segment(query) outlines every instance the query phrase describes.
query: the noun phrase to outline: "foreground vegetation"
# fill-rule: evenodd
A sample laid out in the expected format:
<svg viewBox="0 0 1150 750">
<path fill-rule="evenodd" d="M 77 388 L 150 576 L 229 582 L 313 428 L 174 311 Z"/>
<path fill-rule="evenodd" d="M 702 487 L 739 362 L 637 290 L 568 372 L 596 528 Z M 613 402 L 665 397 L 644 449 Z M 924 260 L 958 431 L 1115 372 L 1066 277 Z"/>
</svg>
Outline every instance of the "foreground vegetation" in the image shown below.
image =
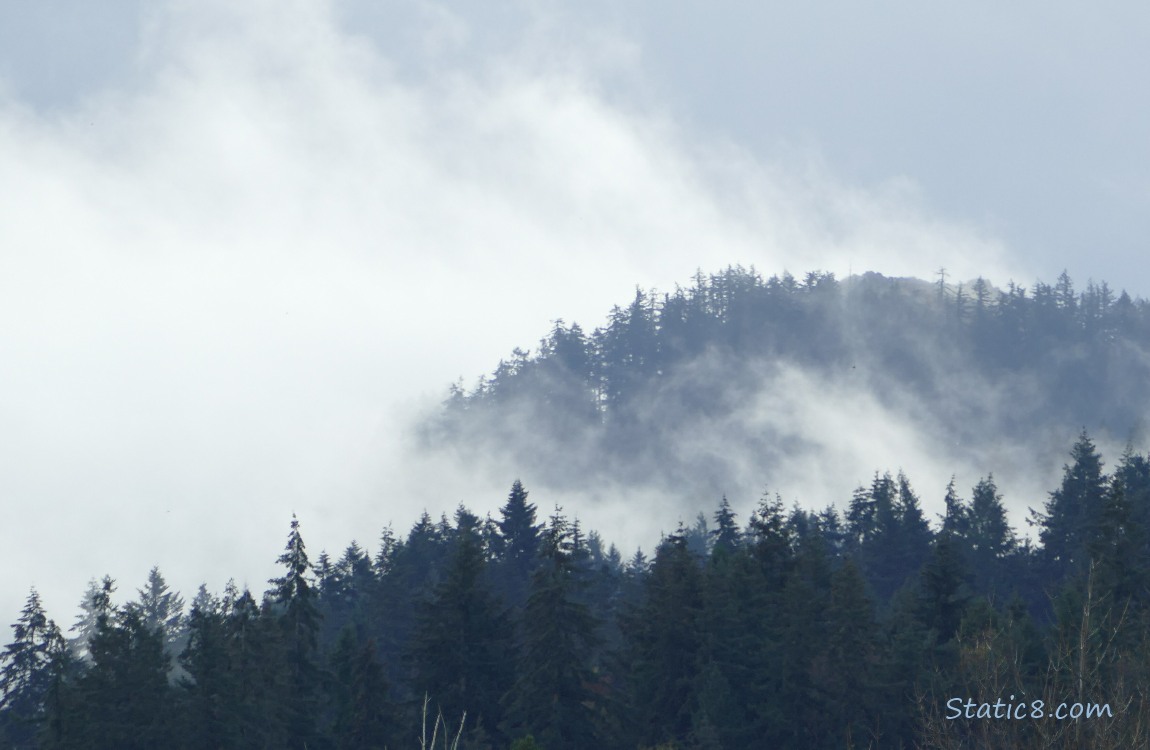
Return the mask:
<svg viewBox="0 0 1150 750">
<path fill-rule="evenodd" d="M 1074 446 L 1061 483 L 1034 519 L 1038 543 L 1022 543 L 1010 527 L 992 477 L 981 480 L 966 499 L 947 487 L 945 517 L 930 524 L 907 477 L 882 474 L 853 495 L 844 512 L 791 509 L 768 497 L 742 525 L 724 498 L 710 518 L 663 538 L 652 560 L 637 552 L 628 560 L 557 510 L 541 524 L 522 484 L 515 482 L 497 518 L 478 518 L 461 506 L 452 519 L 424 517 L 401 539 L 387 529 L 374 556 L 353 543 L 338 557 L 309 560 L 297 521 L 293 520 L 279 576 L 261 596 L 231 587 L 218 595 L 201 588 L 188 608 L 155 571 L 133 601 L 115 604 L 116 582 L 94 581 L 67 639 L 31 594 L 0 661 L 0 725 L 7 746 L 21 748 L 399 748 L 417 745 L 425 695 L 444 717 L 464 717 L 458 748 L 520 748 L 963 747 L 1129 747 L 1145 745 L 1150 659 L 1150 458 L 1128 451 L 1108 475 L 1092 442 L 1084 433 Z M 1111 715 L 1086 721 L 953 719 L 945 709 L 952 697 L 990 702 L 1016 700 L 1107 704 Z"/>
</svg>

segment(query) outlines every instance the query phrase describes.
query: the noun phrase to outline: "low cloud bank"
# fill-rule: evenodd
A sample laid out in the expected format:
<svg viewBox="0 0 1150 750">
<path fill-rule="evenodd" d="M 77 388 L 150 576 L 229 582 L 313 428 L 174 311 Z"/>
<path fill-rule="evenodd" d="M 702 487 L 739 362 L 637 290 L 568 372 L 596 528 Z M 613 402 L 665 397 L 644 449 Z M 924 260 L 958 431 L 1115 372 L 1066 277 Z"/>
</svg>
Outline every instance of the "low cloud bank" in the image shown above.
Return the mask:
<svg viewBox="0 0 1150 750">
<path fill-rule="evenodd" d="M 763 163 L 734 144 L 691 140 L 657 107 L 622 104 L 603 83 L 632 58 L 625 40 L 593 36 L 567 40 L 543 13 L 528 18 L 517 43 L 502 48 L 477 38 L 469 21 L 444 4 L 420 3 L 405 44 L 348 26 L 359 4 L 170 2 L 138 12 L 139 43 L 128 70 L 47 109 L 7 86 L 0 102 L 0 224 L 3 228 L 0 327 L 0 492 L 11 510 L 0 543 L 23 567 L 0 588 L 0 611 L 16 613 L 30 583 L 38 586 L 55 617 L 68 621 L 89 577 L 111 573 L 126 593 L 141 585 L 153 563 L 186 595 L 202 581 L 219 590 L 229 575 L 262 590 L 294 510 L 315 550 L 357 539 L 369 546 L 387 520 L 404 529 L 424 506 L 436 514 L 464 501 L 479 512 L 496 508 L 518 471 L 502 465 L 472 467 L 409 450 L 414 416 L 442 397 L 448 382 L 487 369 L 493 357 L 537 336 L 555 318 L 594 320 L 638 283 L 669 288 L 696 270 L 740 263 L 768 268 L 879 268 L 889 273 L 926 275 L 942 264 L 961 276 L 1014 274 L 995 240 L 931 214 L 911 178 L 896 176 L 879 186 L 844 185 L 816 154 L 801 154 L 786 167 Z M 544 508 L 555 498 L 625 545 L 647 537 L 644 492 L 605 493 L 601 504 L 540 486 Z M 777 421 L 781 407 L 764 404 L 763 421 Z M 891 439 L 908 445 L 916 439 L 892 426 Z M 766 479 L 791 495 L 783 478 Z"/>
</svg>

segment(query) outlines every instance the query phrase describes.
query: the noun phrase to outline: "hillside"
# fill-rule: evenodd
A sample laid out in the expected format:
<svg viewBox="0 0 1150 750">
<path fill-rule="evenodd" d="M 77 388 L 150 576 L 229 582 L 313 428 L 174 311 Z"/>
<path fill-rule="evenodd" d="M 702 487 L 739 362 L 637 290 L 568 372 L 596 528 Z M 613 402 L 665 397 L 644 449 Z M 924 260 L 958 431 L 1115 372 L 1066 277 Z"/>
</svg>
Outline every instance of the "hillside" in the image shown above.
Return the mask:
<svg viewBox="0 0 1150 750">
<path fill-rule="evenodd" d="M 460 503 L 452 516 L 424 513 L 405 535 L 386 525 L 374 550 L 353 541 L 338 555 L 309 556 L 294 515 L 277 575 L 263 592 L 231 582 L 218 595 L 202 585 L 188 606 L 154 567 L 144 587 L 125 600 L 112 577 L 93 578 L 67 636 L 32 588 L 0 658 L 0 746 L 29 748 L 404 747 L 438 714 L 457 729 L 460 750 L 793 747 L 1145 747 L 1150 645 L 1150 453 L 1104 454 L 1083 428 L 1056 450 L 1064 468 L 1033 505 L 1031 540 L 1009 518 L 996 473 L 946 486 L 938 524 L 906 474 L 878 471 L 835 507 L 801 508 L 768 493 L 745 515 L 723 497 L 707 502 L 708 514 L 662 535 L 652 554 L 626 555 L 610 540 L 515 479 L 497 513 L 481 517 Z M 1036 437 L 1079 420 L 1136 432 L 1138 385 L 1144 378 L 1147 304 L 1093 285 L 1076 295 L 1065 276 L 1055 288 L 953 288 L 871 274 L 840 284 L 828 275 L 763 280 L 752 271 L 730 270 L 663 297 L 642 293 L 590 334 L 558 322 L 535 354 L 519 352 L 470 393 L 457 388 L 426 436 L 483 458 L 490 446 L 576 487 L 608 482 L 656 483 L 681 498 L 723 471 L 842 475 L 841 446 L 904 462 L 909 444 L 893 442 L 901 419 L 935 435 L 944 462 L 947 444 L 993 464 L 994 451 L 1015 440 L 1011 461 L 1035 449 Z M 638 520 L 656 529 L 675 515 L 661 509 Z M 822 415 L 823 423 L 787 423 L 795 414 Z M 879 405 L 864 420 L 855 400 Z M 754 454 L 777 460 L 744 464 Z"/>
<path fill-rule="evenodd" d="M 963 469 L 1043 475 L 1023 484 L 1046 487 L 1073 437 L 1084 427 L 1103 444 L 1138 442 L 1145 430 L 1144 387 L 1150 380 L 1150 304 L 1101 283 L 1078 291 L 1065 273 L 1054 283 L 996 288 L 982 278 L 960 285 L 868 274 L 841 281 L 826 273 L 764 277 L 754 270 L 734 267 L 709 276 L 698 273 L 689 286 L 664 293 L 638 291 L 629 304 L 612 308 L 605 324 L 590 330 L 559 320 L 533 350 L 517 350 L 471 388 L 455 385 L 442 413 L 425 427 L 428 445 L 453 449 L 479 465 L 499 463 L 557 488 L 641 484 L 711 500 L 723 492 L 755 495 L 768 483 L 811 495 L 833 491 L 838 496 L 802 498 L 816 503 L 845 502 L 840 485 L 811 479 L 830 461 L 855 485 L 876 468 L 940 463 L 946 474 Z"/>
</svg>

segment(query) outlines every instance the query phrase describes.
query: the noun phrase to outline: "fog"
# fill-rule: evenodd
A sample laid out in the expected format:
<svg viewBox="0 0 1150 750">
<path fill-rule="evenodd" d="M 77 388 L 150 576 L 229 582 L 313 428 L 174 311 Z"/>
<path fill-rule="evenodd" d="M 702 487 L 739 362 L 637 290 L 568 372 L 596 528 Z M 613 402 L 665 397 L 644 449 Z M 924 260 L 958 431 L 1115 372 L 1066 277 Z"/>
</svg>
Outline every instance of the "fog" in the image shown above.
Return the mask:
<svg viewBox="0 0 1150 750">
<path fill-rule="evenodd" d="M 860 175 L 840 166 L 818 140 L 778 138 L 768 149 L 681 114 L 641 36 L 628 37 L 628 25 L 571 17 L 550 6 L 506 5 L 498 22 L 468 16 L 450 4 L 402 3 L 393 25 L 366 4 L 331 2 L 173 2 L 111 4 L 98 25 L 78 3 L 57 2 L 58 14 L 8 5 L 0 14 L 6 37 L 48 41 L 7 45 L 0 72 L 0 491 L 9 514 L 0 542 L 18 569 L 0 584 L 0 611 L 15 615 L 30 585 L 38 586 L 53 617 L 69 624 L 88 579 L 108 573 L 130 597 L 154 564 L 187 596 L 202 582 L 218 591 L 230 576 L 260 592 L 271 575 L 294 511 L 313 554 L 356 540 L 371 548 L 388 521 L 404 532 L 425 507 L 436 517 L 462 502 L 481 513 L 497 509 L 517 471 L 495 463 L 481 468 L 417 450 L 412 427 L 458 378 L 486 372 L 513 347 L 532 345 L 557 317 L 594 324 L 638 286 L 670 289 L 696 272 L 740 263 L 771 271 L 875 271 L 928 278 L 942 265 L 957 278 L 1029 281 L 1050 271 L 1012 248 L 986 223 L 943 213 L 911 169 L 897 166 Z M 663 512 L 658 494 L 643 488 L 598 489 L 593 497 L 522 478 L 543 509 L 557 502 L 626 549 L 650 544 L 687 509 Z M 907 471 L 924 497 L 952 472 L 937 443 L 888 418 L 887 432 L 864 444 L 834 444 L 834 461 L 855 483 L 892 464 L 882 446 L 920 451 Z M 839 434 L 832 400 L 758 404 L 757 418 L 768 424 L 812 423 Z M 803 394 L 834 393 L 845 386 L 783 371 Z M 766 480 L 800 501 L 804 493 L 781 476 Z M 861 392 L 852 409 L 878 410 Z"/>
<path fill-rule="evenodd" d="M 943 298 L 930 282 L 866 274 L 811 291 L 761 283 L 752 294 L 750 274 L 735 271 L 691 287 L 684 300 L 670 300 L 658 323 L 628 322 L 632 307 L 596 339 L 604 363 L 583 375 L 574 355 L 560 354 L 555 343 L 541 345 L 549 355 L 526 359 L 459 401 L 429 427 L 425 453 L 437 449 L 442 459 L 494 477 L 527 475 L 548 493 L 587 498 L 578 504 L 597 526 L 640 538 L 654 520 L 666 532 L 704 512 L 708 517 L 725 495 L 745 519 L 765 494 L 816 511 L 832 504 L 844 513 L 855 488 L 869 486 L 876 474 L 906 472 L 936 526 L 943 514 L 947 484 L 953 480 L 960 495 L 992 474 L 1019 535 L 1037 540 L 1028 522 L 1059 485 L 1071 445 L 1085 428 L 1112 467 L 1127 448 L 1144 451 L 1148 410 L 1138 399 L 1150 370 L 1140 341 L 1074 343 L 1069 333 L 1060 340 L 1043 339 L 1036 322 L 1027 342 L 995 343 L 995 334 L 970 338 L 975 319 L 956 326 L 953 289 Z M 618 518 L 620 506 L 631 509 L 632 523 Z M 595 403 L 607 404 L 596 417 L 585 416 Z M 1029 353 L 1015 365 L 1015 345 Z"/>
</svg>

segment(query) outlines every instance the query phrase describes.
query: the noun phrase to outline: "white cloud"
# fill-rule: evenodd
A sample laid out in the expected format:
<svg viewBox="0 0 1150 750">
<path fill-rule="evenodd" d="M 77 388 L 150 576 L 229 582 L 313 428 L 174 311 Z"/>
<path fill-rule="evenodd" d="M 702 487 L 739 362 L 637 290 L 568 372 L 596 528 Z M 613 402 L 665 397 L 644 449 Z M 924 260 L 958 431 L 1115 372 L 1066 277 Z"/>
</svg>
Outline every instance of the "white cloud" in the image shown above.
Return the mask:
<svg viewBox="0 0 1150 750">
<path fill-rule="evenodd" d="M 516 345 L 530 345 L 557 316 L 592 326 L 637 283 L 667 288 L 701 269 L 752 263 L 765 271 L 863 268 L 926 275 L 939 265 L 1005 274 L 995 241 L 930 215 L 905 177 L 872 188 L 843 185 L 819 159 L 797 155 L 798 167 L 765 165 L 731 144 L 690 142 L 663 113 L 613 103 L 593 77 L 629 52 L 614 39 L 591 51 L 552 35 L 457 66 L 444 51 L 472 43 L 459 15 L 425 3 L 429 61 L 422 78 L 401 76 L 389 50 L 339 24 L 333 3 L 171 3 L 152 12 L 132 80 L 100 89 L 67 110 L 37 111 L 9 98 L 0 104 L 0 314 L 0 490 L 15 520 L 0 531 L 0 545 L 27 571 L 5 578 L 0 611 L 15 612 L 29 582 L 40 585 L 56 617 L 67 621 L 89 577 L 111 572 L 130 593 L 155 562 L 187 594 L 203 579 L 218 589 L 230 574 L 261 590 L 295 510 L 315 551 L 357 538 L 369 546 L 387 520 L 403 529 L 422 507 L 448 511 L 461 500 L 481 510 L 498 506 L 511 477 L 474 482 L 404 455 L 406 417 L 461 374 L 471 379 Z M 537 64 L 544 48 L 557 50 L 549 64 Z"/>
</svg>

